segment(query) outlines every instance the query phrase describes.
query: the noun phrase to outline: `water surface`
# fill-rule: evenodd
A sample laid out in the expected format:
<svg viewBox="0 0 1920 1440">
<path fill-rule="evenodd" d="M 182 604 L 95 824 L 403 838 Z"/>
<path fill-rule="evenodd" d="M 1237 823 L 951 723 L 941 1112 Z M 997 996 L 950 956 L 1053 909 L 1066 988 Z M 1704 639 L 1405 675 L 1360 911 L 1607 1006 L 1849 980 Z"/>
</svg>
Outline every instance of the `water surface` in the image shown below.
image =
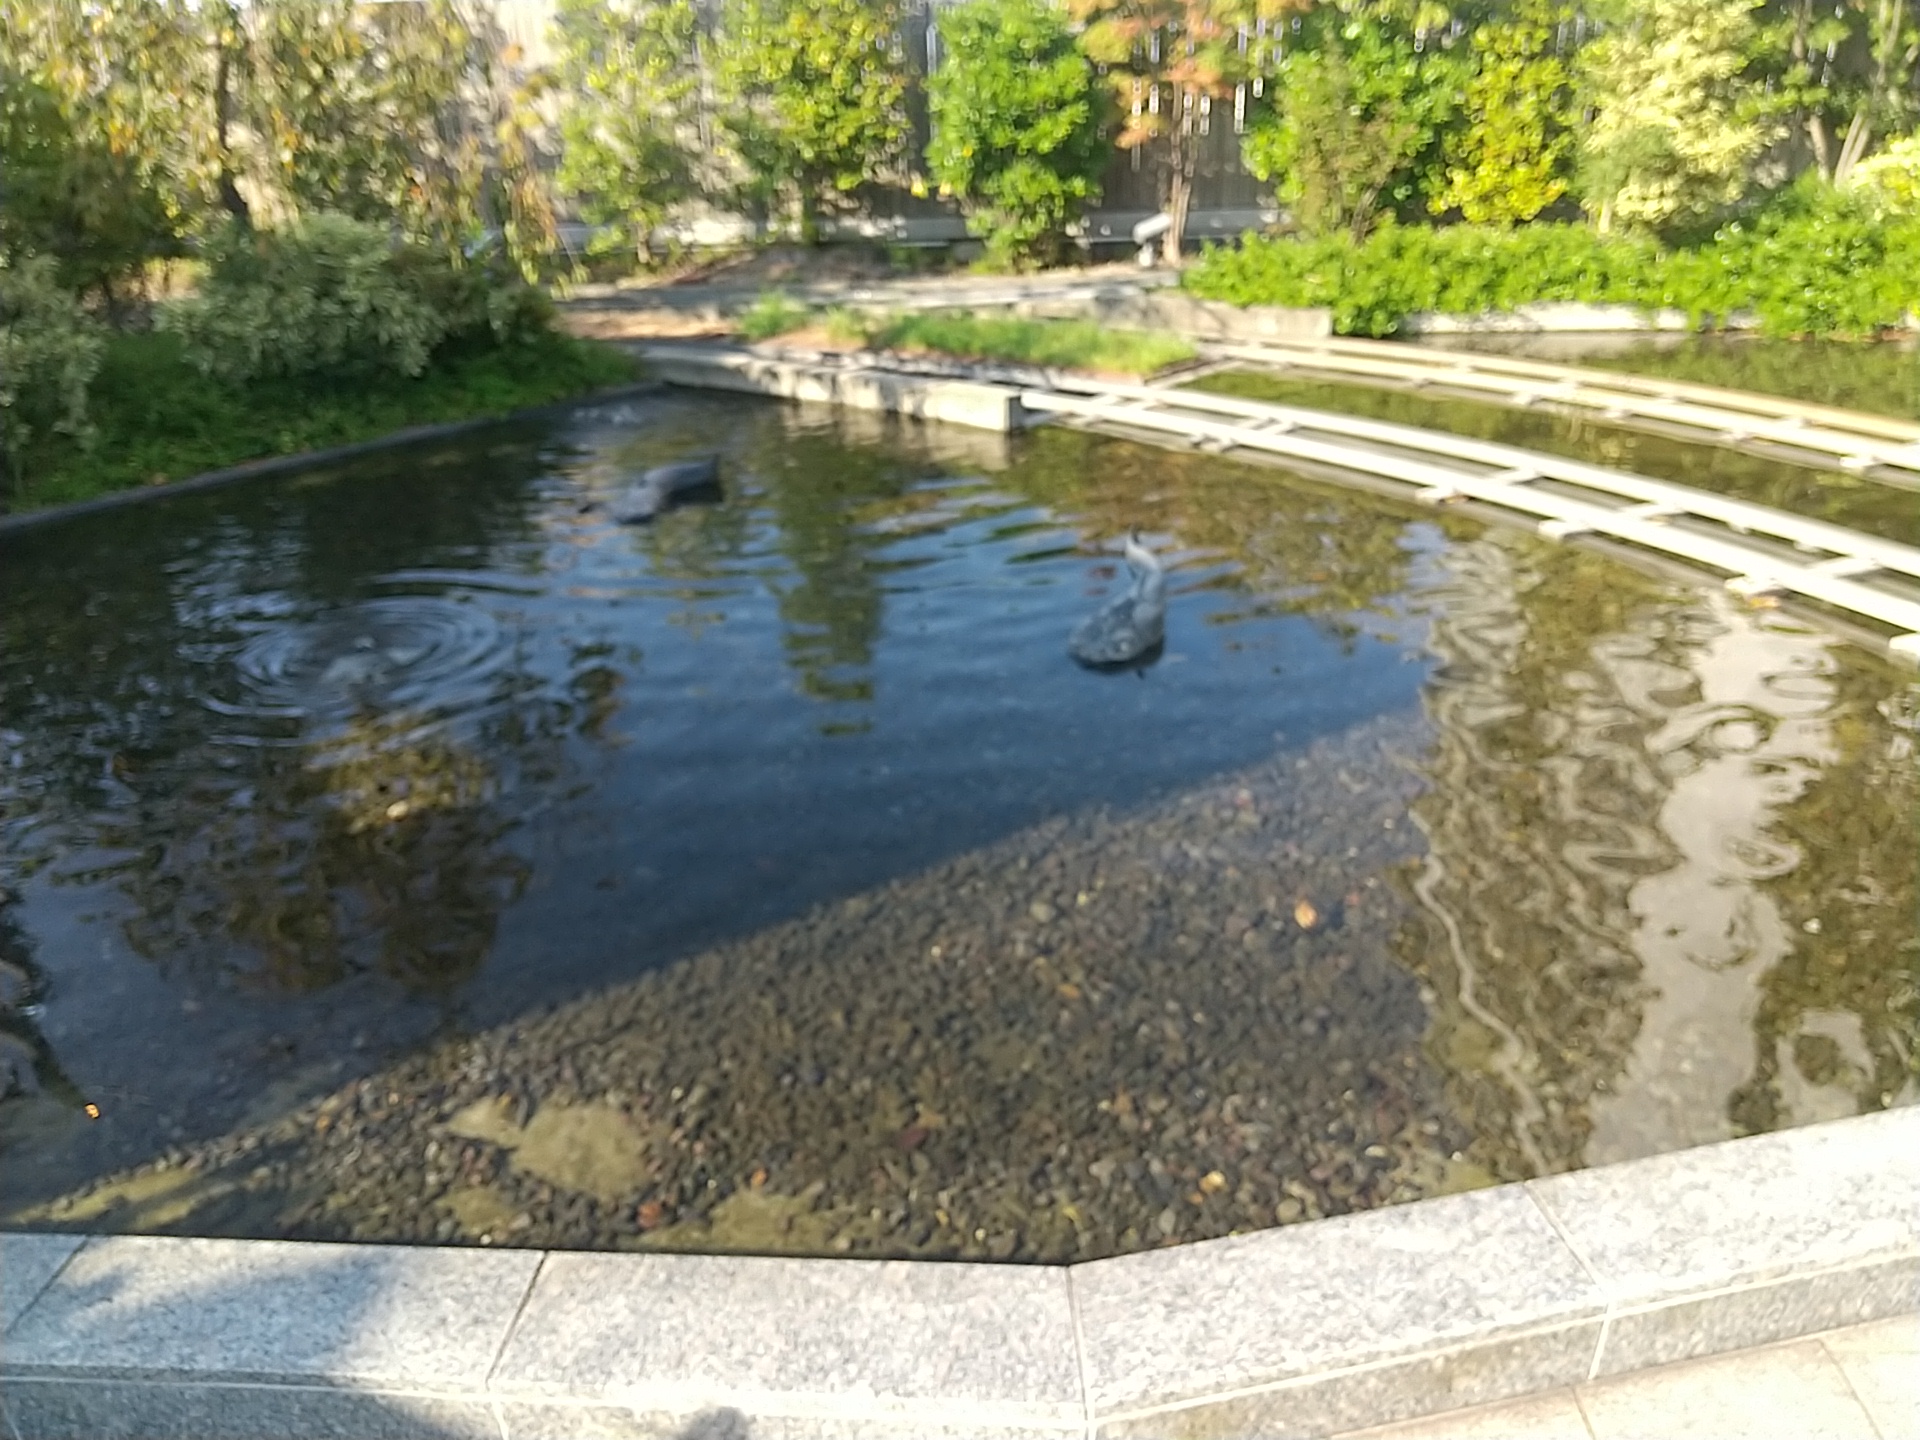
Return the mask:
<svg viewBox="0 0 1920 1440">
<path fill-rule="evenodd" d="M 17 902 L 0 910 L 9 1095 L 0 1106 L 0 1205 L 14 1223 L 191 1231 L 1063 1258 L 1333 1213 L 1913 1099 L 1916 854 L 1909 677 L 1813 631 L 1585 554 L 1225 462 L 1064 431 L 1000 438 L 740 400 L 668 398 L 283 482 L 184 497 L 21 534 L 0 548 L 0 851 Z M 1112 542 L 1137 526 L 1175 569 L 1167 653 L 1141 673 L 1091 674 L 1066 659 L 1066 632 L 1125 579 Z M 629 530 L 594 505 L 641 467 L 703 447 L 722 450 L 727 500 Z"/>
</svg>

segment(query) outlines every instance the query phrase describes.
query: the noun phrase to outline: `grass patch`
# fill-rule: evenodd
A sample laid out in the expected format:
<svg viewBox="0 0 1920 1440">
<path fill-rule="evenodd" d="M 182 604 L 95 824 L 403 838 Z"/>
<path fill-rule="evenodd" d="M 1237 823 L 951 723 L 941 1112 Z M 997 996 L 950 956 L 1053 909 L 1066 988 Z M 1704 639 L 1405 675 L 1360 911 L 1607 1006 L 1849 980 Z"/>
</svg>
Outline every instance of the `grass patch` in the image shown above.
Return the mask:
<svg viewBox="0 0 1920 1440">
<path fill-rule="evenodd" d="M 867 332 L 868 343 L 877 348 L 933 351 L 963 358 L 1004 360 L 1054 367 L 1143 376 L 1194 358 L 1197 352 L 1187 339 L 1167 333 L 1108 329 L 1088 320 L 1057 321 L 955 314 L 919 314 L 876 321 Z"/>
<path fill-rule="evenodd" d="M 113 335 L 90 393 L 90 415 L 96 432 L 90 448 L 62 444 L 28 456 L 25 484 L 12 497 L 17 511 L 71 502 L 137 486 L 175 480 L 249 460 L 371 439 L 410 426 L 500 415 L 633 380 L 637 370 L 632 359 L 614 347 L 553 333 L 513 346 L 447 347 L 418 378 L 386 376 L 338 382 L 274 382 L 234 388 L 213 382 L 187 363 L 179 337 L 164 332 Z"/>
<path fill-rule="evenodd" d="M 781 292 L 761 292 L 752 306 L 741 314 L 738 323 L 739 332 L 750 341 L 759 341 L 798 329 L 810 322 L 813 313 L 809 308 Z"/>
</svg>

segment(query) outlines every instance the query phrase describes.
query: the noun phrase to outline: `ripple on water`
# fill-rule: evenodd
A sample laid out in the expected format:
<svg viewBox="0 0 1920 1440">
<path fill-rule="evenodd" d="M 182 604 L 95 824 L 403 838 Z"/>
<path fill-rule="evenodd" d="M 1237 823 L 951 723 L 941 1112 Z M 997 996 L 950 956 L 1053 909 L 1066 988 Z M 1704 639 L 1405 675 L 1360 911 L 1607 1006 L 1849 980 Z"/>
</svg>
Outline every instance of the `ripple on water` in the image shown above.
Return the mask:
<svg viewBox="0 0 1920 1440">
<path fill-rule="evenodd" d="M 342 606 L 305 622 L 273 621 L 246 638 L 232 660 L 233 693 L 204 695 L 208 708 L 239 721 L 340 722 L 368 710 L 418 712 L 446 721 L 484 708 L 496 694 L 496 680 L 512 648 L 496 615 L 483 604 L 453 596 L 397 593 Z"/>
</svg>

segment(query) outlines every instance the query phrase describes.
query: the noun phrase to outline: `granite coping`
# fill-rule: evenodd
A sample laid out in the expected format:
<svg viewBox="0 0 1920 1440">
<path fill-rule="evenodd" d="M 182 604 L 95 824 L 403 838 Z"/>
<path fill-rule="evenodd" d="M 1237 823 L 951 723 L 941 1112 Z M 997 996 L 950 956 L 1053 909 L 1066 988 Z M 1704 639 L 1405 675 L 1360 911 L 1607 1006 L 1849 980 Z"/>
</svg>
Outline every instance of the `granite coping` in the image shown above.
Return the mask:
<svg viewBox="0 0 1920 1440">
<path fill-rule="evenodd" d="M 1318 1436 L 1920 1310 L 1920 1108 L 1908 1108 L 1370 1212 L 1066 1267 L 669 1254 L 604 1254 L 124 1236 L 0 1236 L 0 1397 L 21 1436 L 146 1434 L 119 1423 L 130 1405 L 190 1435 L 402 1434 L 642 1437 L 879 1437 L 909 1422 L 916 1436 Z"/>
</svg>

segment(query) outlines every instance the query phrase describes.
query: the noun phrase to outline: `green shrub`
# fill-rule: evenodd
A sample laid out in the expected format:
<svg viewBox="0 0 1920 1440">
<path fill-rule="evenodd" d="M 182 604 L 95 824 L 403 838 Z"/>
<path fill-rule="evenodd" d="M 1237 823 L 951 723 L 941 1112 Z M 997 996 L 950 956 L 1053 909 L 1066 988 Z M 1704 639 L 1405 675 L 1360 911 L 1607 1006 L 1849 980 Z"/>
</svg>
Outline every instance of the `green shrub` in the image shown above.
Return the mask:
<svg viewBox="0 0 1920 1440">
<path fill-rule="evenodd" d="M 1855 166 L 1847 182 L 1848 187 L 1878 213 L 1903 216 L 1920 215 L 1920 132 L 1893 141 L 1885 149 Z"/>
<path fill-rule="evenodd" d="M 198 296 L 163 307 L 159 322 L 183 338 L 191 361 L 205 373 L 234 384 L 290 377 L 418 376 L 440 344 L 456 336 L 509 344 L 545 330 L 551 312 L 547 302 L 495 257 L 457 266 L 438 251 L 395 245 L 379 226 L 324 213 L 303 220 L 285 231 L 253 233 L 232 226 L 214 238 Z"/>
<path fill-rule="evenodd" d="M 1212 248 L 1184 279 L 1188 288 L 1202 297 L 1235 303 L 1328 307 L 1337 333 L 1380 336 L 1395 333 L 1406 315 L 1424 310 L 1461 314 L 1508 311 L 1531 302 L 1618 303 L 1685 310 L 1698 319 L 1753 312 L 1766 332 L 1776 334 L 1859 335 L 1901 324 L 1906 312 L 1920 307 L 1920 218 L 1883 219 L 1861 202 L 1829 193 L 1797 195 L 1752 220 L 1725 226 L 1708 244 L 1691 250 L 1664 251 L 1649 239 L 1600 234 L 1581 226 L 1536 224 L 1512 230 L 1465 225 L 1433 229 L 1388 227 L 1358 243 L 1345 236 L 1314 240 L 1246 238 L 1238 247 Z"/>
<path fill-rule="evenodd" d="M 1059 258 L 1066 245 L 1065 228 L 1094 197 L 1111 149 L 1102 134 L 1099 84 L 1091 64 L 1077 47 L 1064 10 L 1046 0 L 966 0 L 940 12 L 939 27 L 948 58 L 926 83 L 934 134 L 926 155 L 936 181 L 961 200 L 970 232 L 985 240 L 989 267 L 1020 269 Z"/>
<path fill-rule="evenodd" d="M 739 332 L 751 342 L 766 339 L 800 328 L 808 322 L 812 314 L 810 309 L 780 291 L 761 292 L 752 306 L 741 315 L 738 324 Z"/>
<path fill-rule="evenodd" d="M 41 256 L 10 264 L 0 258 L 0 455 L 15 483 L 21 482 L 28 446 L 60 433 L 80 441 L 88 438 L 88 388 L 100 364 L 103 342 L 101 330 L 71 294 L 57 285 L 55 261 Z"/>
</svg>

